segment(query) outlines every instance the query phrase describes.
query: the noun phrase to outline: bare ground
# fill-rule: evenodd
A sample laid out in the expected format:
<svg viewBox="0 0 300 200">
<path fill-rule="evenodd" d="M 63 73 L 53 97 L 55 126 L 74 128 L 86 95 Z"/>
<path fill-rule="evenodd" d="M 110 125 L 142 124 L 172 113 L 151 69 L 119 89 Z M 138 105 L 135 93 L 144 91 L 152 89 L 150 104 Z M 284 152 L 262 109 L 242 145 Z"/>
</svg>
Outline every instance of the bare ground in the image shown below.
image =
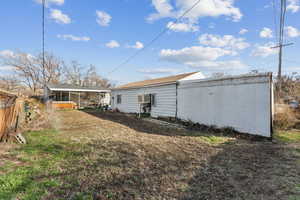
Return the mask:
<svg viewBox="0 0 300 200">
<path fill-rule="evenodd" d="M 34 176 L 33 180 L 52 179 L 59 180 L 61 184 L 51 187 L 43 197 L 43 199 L 151 199 L 217 199 L 256 199 L 288 199 L 293 200 L 300 199 L 300 147 L 299 143 L 287 144 L 278 142 L 274 143 L 269 141 L 253 141 L 225 136 L 207 134 L 179 129 L 174 129 L 157 125 L 147 121 L 139 120 L 131 116 L 118 113 L 103 113 L 92 111 L 87 112 L 75 111 L 57 112 L 57 119 L 53 122 L 58 130 L 56 137 L 57 143 L 50 146 L 42 147 L 45 156 L 52 154 L 66 154 L 63 161 L 52 165 L 58 168 L 57 173 L 44 173 Z"/>
<path fill-rule="evenodd" d="M 70 188 L 56 188 L 48 197 L 71 197 L 76 192 L 87 192 L 93 195 L 94 199 L 103 199 L 107 198 L 116 199 L 286 199 L 300 198 L 299 187 L 300 179 L 299 148 L 298 144 L 289 145 L 281 144 L 276 144 L 266 141 L 257 142 L 227 137 L 219 137 L 219 140 L 209 142 L 204 138 L 209 136 L 183 130 L 171 129 L 137 119 L 131 116 L 118 113 L 106 113 L 71 111 L 69 112 L 59 112 L 61 137 L 80 143 L 82 148 L 86 148 L 86 153 L 82 154 L 82 158 L 65 162 L 62 179 L 66 185 L 71 184 Z M 74 179 L 78 180 L 74 186 Z M 60 195 L 62 189 L 64 194 Z"/>
</svg>

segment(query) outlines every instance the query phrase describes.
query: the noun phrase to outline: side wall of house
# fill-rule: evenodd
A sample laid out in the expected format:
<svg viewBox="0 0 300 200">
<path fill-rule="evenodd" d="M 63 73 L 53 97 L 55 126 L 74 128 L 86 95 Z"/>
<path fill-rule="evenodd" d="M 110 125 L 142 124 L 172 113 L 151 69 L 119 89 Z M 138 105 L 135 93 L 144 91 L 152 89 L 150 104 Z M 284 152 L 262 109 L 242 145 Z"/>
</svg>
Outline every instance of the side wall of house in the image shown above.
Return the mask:
<svg viewBox="0 0 300 200">
<path fill-rule="evenodd" d="M 139 109 L 138 105 L 138 101 L 137 97 L 138 93 L 138 89 L 132 89 L 128 90 L 116 90 L 112 91 L 111 99 L 112 109 L 117 109 L 125 113 L 138 113 Z M 117 95 L 121 95 L 121 102 L 119 105 L 117 102 Z"/>
<path fill-rule="evenodd" d="M 271 136 L 271 119 L 273 102 L 272 97 L 272 91 L 271 76 L 258 76 L 254 77 L 235 78 L 223 80 L 192 81 L 180 82 L 178 89 L 178 118 L 185 120 L 189 120 L 203 124 L 210 125 L 214 125 L 218 127 L 232 127 L 241 132 L 242 132 L 269 137 Z"/>
<path fill-rule="evenodd" d="M 123 90 L 116 90 L 112 91 L 112 101 L 111 99 L 113 109 L 118 109 L 122 112 L 129 113 L 139 113 L 138 95 L 143 94 L 155 94 L 156 102 L 156 106 L 152 107 L 151 114 L 152 117 L 166 116 L 171 117 L 175 117 L 176 113 L 176 84 L 167 85 L 151 87 Z M 122 100 L 121 104 L 117 104 L 117 95 L 121 95 Z"/>
</svg>

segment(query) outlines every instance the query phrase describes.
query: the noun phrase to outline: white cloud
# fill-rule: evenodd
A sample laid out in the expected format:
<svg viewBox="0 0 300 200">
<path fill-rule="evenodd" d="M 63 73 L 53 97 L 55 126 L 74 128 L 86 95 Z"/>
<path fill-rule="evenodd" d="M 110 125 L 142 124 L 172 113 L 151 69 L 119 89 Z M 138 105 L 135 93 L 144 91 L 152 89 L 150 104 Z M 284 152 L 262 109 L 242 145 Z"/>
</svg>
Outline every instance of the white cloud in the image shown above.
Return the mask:
<svg viewBox="0 0 300 200">
<path fill-rule="evenodd" d="M 192 67 L 199 67 L 204 68 L 210 70 L 236 70 L 246 68 L 244 67 L 248 67 L 240 61 L 235 59 L 233 60 L 220 61 L 219 58 L 226 56 L 231 56 L 235 54 L 235 52 L 224 48 L 216 47 L 194 46 L 188 47 L 178 50 L 166 49 L 161 50 L 160 54 L 160 58 L 163 60 Z M 223 44 L 220 46 L 224 46 Z"/>
<path fill-rule="evenodd" d="M 193 63 L 189 66 L 194 67 L 205 68 L 211 70 L 236 70 L 243 69 L 247 67 L 247 65 L 246 65 L 239 60 L 231 60 L 227 61 L 201 61 L 197 63 Z"/>
<path fill-rule="evenodd" d="M 96 12 L 97 18 L 96 20 L 99 25 L 102 26 L 109 26 L 110 22 L 111 22 L 112 18 L 109 14 L 103 11 L 99 11 L 97 10 Z"/>
<path fill-rule="evenodd" d="M 291 26 L 287 26 L 285 29 L 286 33 L 288 37 L 300 37 L 300 30 L 299 30 L 296 28 Z"/>
<path fill-rule="evenodd" d="M 6 65 L 2 65 L 1 67 L 0 65 L 0 71 L 10 71 L 14 70 L 14 67 Z"/>
<path fill-rule="evenodd" d="M 173 7 L 170 5 L 169 0 L 152 0 L 152 4 L 156 10 L 157 12 L 150 15 L 147 19 L 149 21 L 153 21 L 162 18 L 166 17 L 170 17 L 174 15 L 172 12 L 173 11 Z"/>
<path fill-rule="evenodd" d="M 195 32 L 199 31 L 199 26 L 191 24 L 192 23 L 176 23 L 170 22 L 167 24 L 167 28 L 175 32 Z"/>
<path fill-rule="evenodd" d="M 273 55 L 278 53 L 278 49 L 274 48 L 270 48 L 274 46 L 274 43 L 266 43 L 268 44 L 260 45 L 256 45 L 255 49 L 252 52 L 252 56 L 265 57 L 269 57 L 267 56 Z"/>
<path fill-rule="evenodd" d="M 13 51 L 9 50 L 3 50 L 1 51 L 0 52 L 0 58 L 7 58 L 14 57 L 14 55 L 15 55 Z"/>
<path fill-rule="evenodd" d="M 64 4 L 64 0 L 45 0 L 45 5 L 48 6 L 52 4 L 60 6 Z M 35 0 L 36 2 L 42 4 L 42 0 Z"/>
<path fill-rule="evenodd" d="M 0 52 L 0 59 L 4 59 L 15 58 L 20 57 L 25 58 L 25 56 L 28 60 L 32 60 L 36 58 L 36 56 L 35 58 L 32 54 L 20 52 L 14 52 L 10 50 L 3 50 L 1 51 Z M 7 67 L 11 67 L 9 66 L 4 66 Z"/>
<path fill-rule="evenodd" d="M 202 34 L 199 38 L 199 40 L 200 44 L 215 47 L 222 47 L 226 49 L 234 51 L 237 50 L 242 50 L 249 47 L 250 45 L 249 43 L 245 42 L 245 39 L 243 38 L 236 38 L 232 35 L 226 35 L 222 36 L 209 34 Z"/>
<path fill-rule="evenodd" d="M 141 49 L 145 47 L 144 46 L 143 43 L 142 43 L 138 41 L 134 44 L 136 45 L 128 45 L 127 48 Z"/>
<path fill-rule="evenodd" d="M 288 0 L 288 3 L 287 10 L 293 12 L 291 13 L 295 13 L 299 11 L 300 7 L 300 1 L 298 0 Z"/>
<path fill-rule="evenodd" d="M 193 47 L 188 47 L 181 49 L 178 50 L 166 49 L 161 50 L 160 55 L 160 59 L 181 64 L 191 65 L 198 62 L 203 61 L 213 61 L 219 58 L 220 57 L 227 55 L 232 55 L 231 51 L 220 48 L 207 47 L 199 46 L 191 46 Z"/>
<path fill-rule="evenodd" d="M 90 38 L 85 36 L 81 37 L 75 36 L 70 34 L 67 34 L 63 35 L 57 35 L 57 37 L 65 40 L 69 40 L 67 39 L 74 41 L 89 41 L 92 39 Z"/>
<path fill-rule="evenodd" d="M 260 35 L 260 37 L 263 38 L 272 38 L 273 37 L 273 33 L 271 29 L 266 27 L 265 27 L 261 30 Z"/>
<path fill-rule="evenodd" d="M 71 20 L 69 16 L 61 12 L 63 11 L 56 9 L 51 9 L 50 18 L 54 20 L 55 20 L 56 23 L 63 24 L 67 24 L 71 23 Z"/>
<path fill-rule="evenodd" d="M 239 33 L 241 35 L 242 35 L 248 32 L 248 30 L 244 28 L 240 30 Z"/>
<path fill-rule="evenodd" d="M 177 69 L 167 68 L 157 68 L 153 69 L 142 69 L 138 70 L 138 72 L 146 74 L 166 74 L 177 73 L 178 71 Z"/>
<path fill-rule="evenodd" d="M 111 42 L 106 43 L 106 47 L 111 48 L 116 48 L 120 47 L 120 45 L 117 41 L 113 40 L 109 41 Z"/>
<path fill-rule="evenodd" d="M 201 17 L 214 17 L 225 16 L 229 17 L 234 21 L 238 21 L 242 18 L 242 14 L 238 8 L 233 6 L 235 0 L 202 0 L 198 5 L 184 17 L 194 23 L 198 21 Z M 173 7 L 170 0 L 152 0 L 152 4 L 157 12 L 150 15 L 147 19 L 149 22 L 168 17 L 177 18 L 189 9 L 195 4 L 195 0 L 175 0 L 171 2 L 177 7 Z"/>
</svg>

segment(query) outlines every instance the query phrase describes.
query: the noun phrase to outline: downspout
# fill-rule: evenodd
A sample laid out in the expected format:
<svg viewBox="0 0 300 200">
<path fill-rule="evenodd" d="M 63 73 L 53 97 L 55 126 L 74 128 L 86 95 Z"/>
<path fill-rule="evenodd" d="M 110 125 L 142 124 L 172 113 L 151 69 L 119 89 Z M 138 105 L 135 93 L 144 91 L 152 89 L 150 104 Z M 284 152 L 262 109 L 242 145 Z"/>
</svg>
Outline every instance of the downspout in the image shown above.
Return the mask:
<svg viewBox="0 0 300 200">
<path fill-rule="evenodd" d="M 273 77 L 271 72 L 269 76 L 270 80 L 270 126 L 271 140 L 273 140 L 274 129 L 273 124 L 274 104 L 273 106 L 274 102 L 274 97 L 273 82 Z"/>
</svg>

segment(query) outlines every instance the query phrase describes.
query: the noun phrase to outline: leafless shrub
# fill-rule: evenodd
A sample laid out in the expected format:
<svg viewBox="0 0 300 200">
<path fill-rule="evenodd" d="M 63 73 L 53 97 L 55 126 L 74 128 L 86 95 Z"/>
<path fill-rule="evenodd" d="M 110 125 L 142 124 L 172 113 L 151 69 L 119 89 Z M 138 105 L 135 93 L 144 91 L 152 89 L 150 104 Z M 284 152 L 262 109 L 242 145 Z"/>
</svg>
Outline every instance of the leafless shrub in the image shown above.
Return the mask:
<svg viewBox="0 0 300 200">
<path fill-rule="evenodd" d="M 292 128 L 294 128 L 298 120 L 297 117 L 296 112 L 287 106 L 281 106 L 280 111 L 275 114 L 274 122 L 275 128 L 279 129 L 284 130 Z"/>
</svg>

